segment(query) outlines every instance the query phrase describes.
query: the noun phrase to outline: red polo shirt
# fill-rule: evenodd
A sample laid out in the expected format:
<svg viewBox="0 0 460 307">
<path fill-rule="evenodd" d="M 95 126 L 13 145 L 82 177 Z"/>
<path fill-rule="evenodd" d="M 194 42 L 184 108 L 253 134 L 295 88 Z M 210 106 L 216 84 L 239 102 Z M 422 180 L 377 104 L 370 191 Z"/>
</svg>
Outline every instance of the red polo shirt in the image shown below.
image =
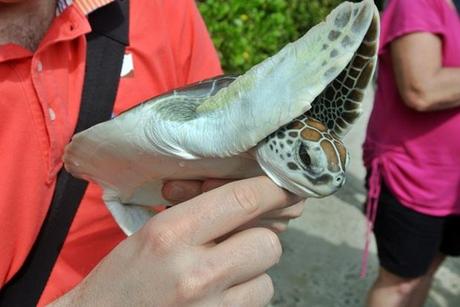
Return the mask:
<svg viewBox="0 0 460 307">
<path fill-rule="evenodd" d="M 91 30 L 82 6 L 72 5 L 56 17 L 37 50 L 33 53 L 17 45 L 9 44 L 0 46 L 0 171 L 0 287 L 10 279 L 22 265 L 37 235 L 50 203 L 55 185 L 57 173 L 62 166 L 62 156 L 65 145 L 69 142 L 76 124 L 83 82 L 86 51 L 85 34 Z M 130 11 L 130 44 L 126 53 L 114 112 L 117 113 L 162 92 L 221 73 L 218 58 L 193 0 L 131 0 Z M 41 300 L 40 304 L 48 303 L 73 287 L 124 237 L 101 200 L 101 190 L 96 185 L 90 184 Z"/>
</svg>

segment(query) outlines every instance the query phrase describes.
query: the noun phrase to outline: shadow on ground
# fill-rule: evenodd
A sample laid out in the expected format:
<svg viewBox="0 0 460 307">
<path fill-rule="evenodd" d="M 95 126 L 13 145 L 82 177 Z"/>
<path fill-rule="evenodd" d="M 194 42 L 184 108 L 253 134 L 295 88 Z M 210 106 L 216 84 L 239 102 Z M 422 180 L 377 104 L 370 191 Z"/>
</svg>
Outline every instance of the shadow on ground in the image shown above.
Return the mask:
<svg viewBox="0 0 460 307">
<path fill-rule="evenodd" d="M 359 279 L 359 261 L 361 254 L 361 250 L 348 246 L 343 243 L 336 245 L 329 242 L 324 239 L 306 234 L 293 228 L 283 238 L 283 246 L 285 253 L 280 264 L 270 272 L 277 289 L 276 296 L 272 302 L 273 306 L 362 306 L 364 293 L 366 292 L 368 281 Z M 375 272 L 371 271 L 370 275 L 374 276 Z"/>
<path fill-rule="evenodd" d="M 292 229 L 285 234 L 282 239 L 285 253 L 280 264 L 269 273 L 275 281 L 276 294 L 271 306 L 295 307 L 304 306 L 335 306 L 339 307 L 352 306 L 364 306 L 364 300 L 367 290 L 376 274 L 376 262 L 375 255 L 372 255 L 367 276 L 364 280 L 359 278 L 360 262 L 362 250 L 353 247 L 344 242 L 337 244 L 316 236 L 308 235 L 297 229 Z M 428 302 L 427 306 L 431 307 L 460 306 L 460 285 L 457 283 L 460 275 L 460 266 L 454 262 L 448 262 L 438 276 Z"/>
</svg>

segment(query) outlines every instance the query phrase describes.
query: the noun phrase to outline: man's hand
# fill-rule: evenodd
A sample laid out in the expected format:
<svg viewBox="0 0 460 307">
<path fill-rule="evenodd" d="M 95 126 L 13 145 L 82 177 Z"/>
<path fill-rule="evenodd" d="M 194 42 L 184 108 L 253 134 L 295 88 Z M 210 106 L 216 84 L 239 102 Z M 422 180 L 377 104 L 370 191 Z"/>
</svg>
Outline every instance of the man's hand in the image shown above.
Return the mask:
<svg viewBox="0 0 460 307">
<path fill-rule="evenodd" d="M 264 273 L 280 260 L 281 248 L 278 237 L 271 231 L 265 228 L 253 228 L 244 230 L 227 237 L 234 230 L 268 212 L 280 209 L 298 202 L 298 198 L 278 187 L 265 176 L 230 183 L 175 206 L 155 216 L 139 231 L 119 244 L 78 286 L 53 304 L 55 306 L 77 305 L 82 306 L 243 306 L 264 306 L 269 302 L 273 294 L 273 286 L 270 277 Z M 215 239 L 228 237 L 216 244 Z"/>
<path fill-rule="evenodd" d="M 162 193 L 164 198 L 174 204 L 186 201 L 192 198 L 228 183 L 233 180 L 213 179 L 209 179 L 204 181 L 194 180 L 179 180 L 167 182 L 163 185 Z M 300 217 L 304 208 L 304 200 L 302 200 L 297 203 L 287 208 L 276 209 L 257 217 L 257 218 L 238 228 L 240 230 L 252 227 L 263 227 L 268 228 L 277 233 L 280 233 L 286 230 L 290 220 Z"/>
</svg>

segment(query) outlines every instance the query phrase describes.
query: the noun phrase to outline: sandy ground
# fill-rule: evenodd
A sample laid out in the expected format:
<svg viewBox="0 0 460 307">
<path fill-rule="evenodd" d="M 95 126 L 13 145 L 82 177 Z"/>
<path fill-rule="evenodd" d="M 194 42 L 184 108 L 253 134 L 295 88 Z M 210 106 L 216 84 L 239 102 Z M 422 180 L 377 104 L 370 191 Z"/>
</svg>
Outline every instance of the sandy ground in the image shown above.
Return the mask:
<svg viewBox="0 0 460 307">
<path fill-rule="evenodd" d="M 347 136 L 345 142 L 350 151 L 352 160 L 348 171 L 347 182 L 343 188 L 333 196 L 321 200 L 309 199 L 302 217 L 292 222 L 287 232 L 282 235 L 284 253 L 280 263 L 269 272 L 275 282 L 276 293 L 272 303 L 272 307 L 317 306 L 325 307 L 334 306 L 364 306 L 366 292 L 375 278 L 378 266 L 374 241 L 372 241 L 369 258 L 368 274 L 364 280 L 359 278 L 362 252 L 364 244 L 365 222 L 361 207 L 365 199 L 365 191 L 363 187 L 364 170 L 361 158 L 361 146 L 372 101 L 372 95 L 369 91 L 364 107 L 365 111 L 359 122 Z M 431 307 L 460 307 L 460 258 L 448 260 L 439 271 L 426 306 Z"/>
</svg>

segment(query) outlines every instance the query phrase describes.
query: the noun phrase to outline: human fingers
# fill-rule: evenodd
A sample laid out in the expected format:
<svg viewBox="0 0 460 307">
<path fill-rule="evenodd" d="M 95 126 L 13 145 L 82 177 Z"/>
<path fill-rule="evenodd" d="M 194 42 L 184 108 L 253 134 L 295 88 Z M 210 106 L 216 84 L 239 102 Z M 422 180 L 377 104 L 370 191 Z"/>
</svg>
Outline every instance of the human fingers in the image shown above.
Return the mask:
<svg viewBox="0 0 460 307">
<path fill-rule="evenodd" d="M 264 306 L 268 305 L 274 294 L 274 288 L 272 279 L 267 274 L 263 274 L 243 283 L 235 286 L 225 291 L 223 296 L 222 305 L 225 306 L 240 306 L 255 307 Z"/>
<path fill-rule="evenodd" d="M 225 240 L 229 237 L 238 232 L 248 229 L 257 227 L 261 227 L 266 228 L 272 231 L 277 234 L 281 233 L 287 230 L 289 222 L 289 220 L 281 219 L 255 219 L 239 227 L 233 231 L 216 240 L 216 242 L 220 242 Z"/>
<path fill-rule="evenodd" d="M 203 182 L 199 180 L 176 180 L 165 182 L 162 188 L 162 194 L 165 199 L 173 204 L 185 201 L 190 199 L 202 193 L 202 186 Z"/>
<path fill-rule="evenodd" d="M 262 227 L 267 228 L 271 230 L 276 233 L 281 233 L 287 230 L 289 221 L 292 219 L 300 217 L 304 209 L 304 205 L 305 199 L 293 205 L 285 208 L 272 210 L 241 226 L 236 229 L 232 232 L 222 237 L 218 241 L 224 240 L 225 239 L 234 233 L 247 229 L 254 227 Z"/>
<path fill-rule="evenodd" d="M 208 179 L 204 181 L 202 187 L 202 192 L 207 192 L 214 189 L 219 187 L 223 185 L 231 182 L 236 180 L 226 179 Z"/>
<path fill-rule="evenodd" d="M 208 249 L 208 252 L 205 261 L 207 268 L 215 279 L 215 284 L 221 285 L 221 290 L 227 289 L 233 286 L 247 281 L 265 272 L 274 265 L 279 262 L 282 252 L 281 244 L 276 234 L 265 228 L 251 228 L 235 234 L 224 241 Z"/>
<path fill-rule="evenodd" d="M 291 205 L 299 200 L 299 198 L 275 185 L 270 179 L 262 176 L 233 182 L 203 194 L 179 205 L 175 206 L 164 212 L 154 217 L 151 221 L 168 228 L 174 225 L 174 229 L 177 235 L 184 241 L 192 245 L 200 245 L 209 242 L 226 234 L 249 221 L 269 211 Z"/>
<path fill-rule="evenodd" d="M 206 192 L 221 186 L 232 181 L 228 179 L 207 179 L 202 181 L 200 180 L 176 180 L 165 182 L 162 189 L 162 194 L 165 199 L 171 203 L 175 204 L 186 201 L 201 194 L 201 193 Z"/>
<path fill-rule="evenodd" d="M 271 211 L 266 213 L 261 216 L 261 219 L 284 220 L 288 220 L 297 218 L 301 216 L 303 212 L 305 204 L 305 200 L 303 200 L 291 206 L 285 208 L 277 209 Z"/>
<path fill-rule="evenodd" d="M 263 227 L 268 229 L 274 232 L 274 233 L 279 234 L 287 230 L 288 228 L 289 220 L 279 219 L 259 219 L 254 225 L 254 227 Z"/>
</svg>

